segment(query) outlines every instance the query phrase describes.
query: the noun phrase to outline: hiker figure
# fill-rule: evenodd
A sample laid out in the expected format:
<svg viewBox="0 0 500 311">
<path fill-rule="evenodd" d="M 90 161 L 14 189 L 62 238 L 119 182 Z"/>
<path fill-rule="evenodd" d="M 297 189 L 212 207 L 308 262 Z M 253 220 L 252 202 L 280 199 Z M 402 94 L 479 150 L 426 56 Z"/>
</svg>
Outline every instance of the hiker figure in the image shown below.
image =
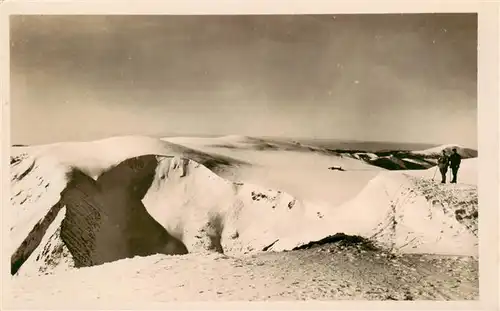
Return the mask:
<svg viewBox="0 0 500 311">
<path fill-rule="evenodd" d="M 438 165 L 442 178 L 441 184 L 442 183 L 446 183 L 446 174 L 448 170 L 449 159 L 447 155 L 445 150 L 443 150 L 442 153 L 438 159 Z"/>
<path fill-rule="evenodd" d="M 457 149 L 455 148 L 452 149 L 453 152 L 449 158 L 449 162 L 453 177 L 451 183 L 457 183 L 457 176 L 458 170 L 460 166 L 461 160 L 461 156 L 457 153 Z"/>
</svg>

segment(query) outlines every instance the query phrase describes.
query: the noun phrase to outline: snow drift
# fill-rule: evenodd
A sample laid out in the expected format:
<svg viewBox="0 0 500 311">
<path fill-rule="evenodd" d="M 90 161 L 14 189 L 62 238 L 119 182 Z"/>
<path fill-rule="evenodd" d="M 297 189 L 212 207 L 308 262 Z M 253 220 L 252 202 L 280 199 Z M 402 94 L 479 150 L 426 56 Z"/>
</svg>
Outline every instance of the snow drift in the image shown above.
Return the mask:
<svg viewBox="0 0 500 311">
<path fill-rule="evenodd" d="M 460 206 L 460 202 L 446 202 L 447 198 L 435 196 L 426 196 L 419 179 L 395 172 L 384 172 L 372 180 L 356 198 L 346 204 L 340 213 L 336 215 L 335 226 L 342 232 L 366 237 L 391 250 L 406 253 L 427 253 L 449 255 L 468 255 L 477 256 L 478 249 L 477 228 L 469 228 L 456 221 L 455 212 Z M 437 185 L 429 181 L 427 190 L 434 192 L 440 192 Z M 477 212 L 477 200 L 474 206 Z"/>
<path fill-rule="evenodd" d="M 49 230 L 55 219 L 62 212 L 65 216 L 67 211 L 61 201 L 61 194 L 68 184 L 68 173 L 76 169 L 89 178 L 95 179 L 106 170 L 129 158 L 149 154 L 166 154 L 187 156 L 198 161 L 211 168 L 215 173 L 246 164 L 241 161 L 218 155 L 209 154 L 149 137 L 131 136 L 129 137 L 116 137 L 90 142 L 72 142 L 47 145 L 13 148 L 11 158 L 11 202 L 10 209 L 3 212 L 11 224 L 9 249 L 11 254 L 11 272 L 15 273 L 32 254 L 37 252 L 42 248 L 46 249 L 45 253 L 37 257 L 36 264 L 42 265 L 46 261 L 54 262 L 62 260 L 60 256 L 63 252 L 56 252 L 53 257 L 49 251 L 52 247 L 40 246 L 41 241 L 47 241 L 46 234 L 57 235 L 51 238 L 52 244 L 57 243 L 66 245 L 59 240 L 60 229 Z M 38 267 L 42 271 L 48 267 Z"/>
<path fill-rule="evenodd" d="M 278 190 L 267 189 L 256 185 L 230 182 L 216 175 L 205 167 L 193 161 L 175 157 L 162 159 L 157 167 L 154 181 L 143 201 L 150 214 L 173 235 L 182 240 L 190 252 L 218 251 L 228 254 L 240 254 L 248 252 L 265 250 L 279 239 L 307 226 L 318 224 L 326 211 L 324 207 L 315 205 L 296 199 L 291 195 Z"/>
<path fill-rule="evenodd" d="M 61 195 L 61 204 L 66 205 L 66 215 L 61 225 L 61 237 L 73 255 L 76 267 L 91 266 L 130 257 L 151 255 L 156 253 L 171 254 L 186 254 L 187 250 L 183 244 L 172 236 L 148 214 L 141 200 L 152 182 L 157 162 L 155 156 L 141 156 L 124 161 L 101 174 L 95 181 L 88 176 L 77 170 L 73 170 L 67 186 Z"/>
<path fill-rule="evenodd" d="M 429 180 L 424 176 L 411 176 L 397 172 L 381 172 L 367 184 L 359 194 L 345 204 L 335 207 L 299 199 L 290 193 L 244 182 L 234 182 L 223 178 L 215 172 L 227 169 L 236 169 L 246 163 L 231 158 L 205 153 L 155 139 L 134 137 L 130 138 L 115 138 L 96 142 L 63 144 L 28 150 L 18 154 L 11 161 L 12 197 L 11 258 L 12 274 L 49 273 L 54 270 L 96 265 L 134 256 L 145 256 L 158 253 L 173 255 L 192 253 L 204 254 L 214 252 L 237 255 L 255 252 L 290 250 L 337 233 L 361 236 L 394 251 L 470 255 L 477 255 L 477 223 L 468 221 L 470 215 L 477 218 L 477 202 L 468 202 L 469 208 L 458 216 L 454 210 L 462 209 L 463 201 L 447 201 L 440 195 L 433 197 L 426 192 L 433 187 L 422 186 L 421 180 Z"/>
</svg>

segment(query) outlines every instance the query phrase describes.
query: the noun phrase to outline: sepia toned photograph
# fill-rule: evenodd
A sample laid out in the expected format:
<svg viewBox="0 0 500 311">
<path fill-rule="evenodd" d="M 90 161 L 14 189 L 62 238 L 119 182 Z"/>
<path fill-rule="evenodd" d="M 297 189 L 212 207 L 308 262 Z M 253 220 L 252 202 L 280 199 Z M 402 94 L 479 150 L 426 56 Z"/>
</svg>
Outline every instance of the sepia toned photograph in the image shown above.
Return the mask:
<svg viewBox="0 0 500 311">
<path fill-rule="evenodd" d="M 479 301 L 478 106 L 478 13 L 389 13 L 377 14 L 191 15 L 13 15 L 9 16 L 10 118 L 9 206 L 2 208 L 9 218 L 7 253 L 10 259 L 9 296 L 4 298 L 12 308 L 78 308 L 148 303 L 195 302 L 363 301 Z"/>
</svg>

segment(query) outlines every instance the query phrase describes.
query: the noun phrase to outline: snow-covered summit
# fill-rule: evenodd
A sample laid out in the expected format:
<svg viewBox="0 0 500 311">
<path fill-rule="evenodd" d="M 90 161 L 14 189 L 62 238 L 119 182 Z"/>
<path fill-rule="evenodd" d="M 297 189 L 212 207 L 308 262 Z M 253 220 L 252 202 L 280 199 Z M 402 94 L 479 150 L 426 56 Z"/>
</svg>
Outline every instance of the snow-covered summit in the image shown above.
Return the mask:
<svg viewBox="0 0 500 311">
<path fill-rule="evenodd" d="M 458 144 L 446 144 L 424 150 L 414 151 L 412 153 L 427 156 L 436 156 L 442 153 L 443 150 L 445 150 L 447 154 L 451 153 L 453 148 L 456 148 L 458 153 L 464 158 L 473 158 L 478 156 L 478 154 L 477 150 L 472 149 L 464 147 Z"/>
</svg>

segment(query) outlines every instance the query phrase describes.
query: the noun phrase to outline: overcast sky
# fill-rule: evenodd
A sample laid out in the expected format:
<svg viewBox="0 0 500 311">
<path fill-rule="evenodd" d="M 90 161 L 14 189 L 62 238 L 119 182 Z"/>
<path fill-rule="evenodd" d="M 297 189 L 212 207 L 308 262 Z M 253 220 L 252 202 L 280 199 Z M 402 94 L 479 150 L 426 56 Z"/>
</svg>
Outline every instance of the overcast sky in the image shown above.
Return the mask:
<svg viewBox="0 0 500 311">
<path fill-rule="evenodd" d="M 394 15 L 250 16 L 21 16 L 11 17 L 11 119 L 13 144 L 31 144 L 73 140 L 87 140 L 117 135 L 140 134 L 157 136 L 170 135 L 231 134 L 435 143 L 457 143 L 476 148 L 477 80 L 477 15 L 398 14 Z"/>
</svg>

